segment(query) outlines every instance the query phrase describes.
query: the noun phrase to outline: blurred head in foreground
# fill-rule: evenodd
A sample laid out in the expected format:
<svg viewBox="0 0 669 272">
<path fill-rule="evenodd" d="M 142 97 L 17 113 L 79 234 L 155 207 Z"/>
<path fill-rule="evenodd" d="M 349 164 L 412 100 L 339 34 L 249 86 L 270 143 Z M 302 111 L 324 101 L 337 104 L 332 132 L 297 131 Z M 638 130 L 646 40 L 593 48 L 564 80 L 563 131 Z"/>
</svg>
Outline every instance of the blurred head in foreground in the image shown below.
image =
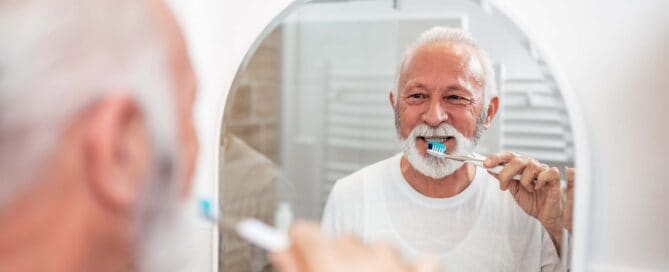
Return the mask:
<svg viewBox="0 0 669 272">
<path fill-rule="evenodd" d="M 172 15 L 162 2 L 131 0 L 26 0 L 0 2 L 0 135 L 0 266 L 9 271 L 115 271 L 133 269 L 160 271 L 175 269 L 174 256 L 185 255 L 174 251 L 185 246 L 171 246 L 166 243 L 179 243 L 182 237 L 179 206 L 189 189 L 197 148 L 191 113 L 195 92 L 195 80 L 183 40 Z"/>
</svg>

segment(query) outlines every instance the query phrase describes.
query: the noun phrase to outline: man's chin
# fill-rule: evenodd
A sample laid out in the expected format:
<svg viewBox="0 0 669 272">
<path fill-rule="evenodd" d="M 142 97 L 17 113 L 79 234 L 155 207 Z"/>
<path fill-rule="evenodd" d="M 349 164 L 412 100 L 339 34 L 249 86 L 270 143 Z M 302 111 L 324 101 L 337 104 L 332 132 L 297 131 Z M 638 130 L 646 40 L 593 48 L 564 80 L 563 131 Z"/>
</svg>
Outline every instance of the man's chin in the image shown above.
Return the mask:
<svg viewBox="0 0 669 272">
<path fill-rule="evenodd" d="M 406 154 L 404 155 L 412 168 L 419 173 L 427 177 L 434 179 L 442 179 L 450 175 L 462 166 L 462 163 L 454 161 L 433 157 L 430 155 L 422 155 L 414 156 Z"/>
<path fill-rule="evenodd" d="M 183 207 L 175 207 L 176 210 L 159 218 L 151 228 L 148 233 L 143 233 L 147 236 L 140 246 L 141 253 L 139 261 L 141 271 L 183 271 L 187 268 L 190 256 L 187 249 L 192 247 L 193 240 L 195 219 L 190 210 Z"/>
</svg>

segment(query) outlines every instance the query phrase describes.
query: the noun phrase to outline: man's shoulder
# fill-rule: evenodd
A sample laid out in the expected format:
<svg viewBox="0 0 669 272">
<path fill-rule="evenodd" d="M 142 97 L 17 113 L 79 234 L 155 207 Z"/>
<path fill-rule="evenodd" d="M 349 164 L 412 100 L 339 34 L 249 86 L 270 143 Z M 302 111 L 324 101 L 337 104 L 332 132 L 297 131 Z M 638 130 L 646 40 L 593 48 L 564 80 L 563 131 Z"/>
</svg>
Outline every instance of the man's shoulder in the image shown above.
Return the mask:
<svg viewBox="0 0 669 272">
<path fill-rule="evenodd" d="M 366 166 L 361 169 L 356 171 L 353 173 L 338 180 L 335 184 L 335 188 L 339 188 L 347 190 L 361 190 L 364 185 L 375 180 L 384 179 L 382 178 L 397 170 L 392 167 L 400 167 L 394 163 L 399 160 L 399 155 L 395 155 L 393 156 Z"/>
<path fill-rule="evenodd" d="M 395 171 L 399 172 L 399 168 L 393 170 L 392 167 L 399 167 L 399 154 L 389 158 L 369 165 L 337 181 L 330 192 L 323 216 L 322 224 L 325 230 L 332 233 L 354 233 L 362 235 L 365 221 L 364 210 L 366 202 L 373 201 L 374 196 L 369 194 L 370 190 L 374 190 L 375 185 L 381 184 L 385 179 L 391 175 L 391 171 Z M 398 165 L 393 164 L 397 161 Z"/>
</svg>

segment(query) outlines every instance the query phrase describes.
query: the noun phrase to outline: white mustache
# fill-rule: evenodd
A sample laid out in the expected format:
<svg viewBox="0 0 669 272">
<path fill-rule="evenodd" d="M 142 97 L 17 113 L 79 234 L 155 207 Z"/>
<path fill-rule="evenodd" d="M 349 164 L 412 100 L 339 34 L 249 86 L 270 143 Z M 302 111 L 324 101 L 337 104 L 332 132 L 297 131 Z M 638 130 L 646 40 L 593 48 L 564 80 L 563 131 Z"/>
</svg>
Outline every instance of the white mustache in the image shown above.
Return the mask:
<svg viewBox="0 0 669 272">
<path fill-rule="evenodd" d="M 411 136 L 416 137 L 451 137 L 460 133 L 453 127 L 447 124 L 442 124 L 438 127 L 434 128 L 429 126 L 425 124 L 420 124 L 412 130 Z"/>
</svg>

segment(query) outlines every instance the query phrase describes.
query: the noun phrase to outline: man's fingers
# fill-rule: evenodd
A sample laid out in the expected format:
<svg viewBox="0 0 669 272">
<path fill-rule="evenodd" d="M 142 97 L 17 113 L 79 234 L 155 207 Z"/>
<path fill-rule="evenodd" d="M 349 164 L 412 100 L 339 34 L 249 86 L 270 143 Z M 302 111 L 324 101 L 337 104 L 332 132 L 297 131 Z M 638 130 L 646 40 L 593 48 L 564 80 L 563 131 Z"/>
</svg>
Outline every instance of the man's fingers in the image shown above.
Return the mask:
<svg viewBox="0 0 669 272">
<path fill-rule="evenodd" d="M 370 246 L 371 252 L 369 259 L 377 260 L 376 261 L 379 271 L 396 272 L 408 272 L 409 264 L 405 262 L 403 257 L 394 247 L 389 244 L 385 243 L 375 243 Z"/>
<path fill-rule="evenodd" d="M 440 262 L 439 263 L 439 258 L 432 256 L 428 256 L 426 257 L 422 257 L 416 260 L 416 261 L 412 266 L 411 271 L 416 272 L 436 272 L 441 271 Z"/>
<path fill-rule="evenodd" d="M 297 259 L 297 267 L 300 267 L 300 270 L 311 271 L 319 266 L 319 263 L 325 262 L 330 252 L 328 252 L 328 239 L 322 234 L 318 225 L 302 221 L 297 221 L 290 227 L 289 234 L 292 242 L 290 250 L 295 256 L 293 257 Z"/>
<path fill-rule="evenodd" d="M 533 170 L 532 174 L 531 179 L 528 184 L 528 186 L 532 187 L 533 191 L 538 190 L 543 186 L 542 182 L 538 177 L 541 173 L 548 170 L 550 168 L 546 165 L 538 162 L 537 163 Z"/>
<path fill-rule="evenodd" d="M 501 164 L 505 164 L 502 170 L 496 175 L 492 174 L 500 181 L 500 190 L 506 190 L 515 185 L 513 182 L 517 182 L 519 186 L 529 192 L 533 192 L 542 188 L 547 184 L 559 181 L 560 177 L 559 171 L 554 167 L 550 167 L 534 159 L 528 159 L 513 152 L 507 152 L 489 155 L 483 163 L 486 168 L 491 168 Z M 572 175 L 571 181 L 573 185 L 573 169 L 567 169 L 568 179 L 570 171 Z M 520 180 L 514 181 L 515 175 L 521 175 Z"/>
<path fill-rule="evenodd" d="M 400 254 L 392 245 L 384 243 L 377 243 L 372 245 L 372 249 L 373 253 L 383 259 L 393 260 L 398 260 L 403 258 Z"/>
<path fill-rule="evenodd" d="M 567 167 L 566 170 L 567 188 L 566 192 L 565 215 L 562 222 L 563 228 L 567 229 L 571 234 L 572 230 L 573 208 L 574 194 L 573 196 L 574 187 L 575 169 L 573 168 Z"/>
<path fill-rule="evenodd" d="M 520 158 L 521 156 L 516 153 L 512 152 L 503 152 L 505 153 L 500 153 L 489 155 L 483 163 L 486 168 L 491 168 L 501 164 L 510 162 L 512 159 L 517 157 Z"/>
<path fill-rule="evenodd" d="M 313 223 L 302 221 L 297 221 L 293 223 L 288 233 L 293 242 L 294 246 L 301 249 L 304 248 L 308 248 L 311 246 L 319 246 L 327 242 L 327 239 L 323 235 L 320 230 L 319 226 Z"/>
<path fill-rule="evenodd" d="M 277 269 L 282 272 L 296 272 L 319 271 L 325 272 L 344 271 L 379 271 L 396 272 L 423 271 L 427 272 L 438 271 L 435 265 L 423 265 L 414 267 L 422 269 L 411 270 L 412 266 L 407 263 L 398 251 L 388 244 L 376 244 L 368 247 L 360 240 L 352 236 L 342 236 L 335 239 L 330 239 L 322 234 L 317 225 L 303 222 L 297 222 L 290 228 L 289 235 L 292 240 L 292 245 L 287 251 L 270 254 L 270 259 Z"/>
<path fill-rule="evenodd" d="M 501 164 L 505 164 L 502 170 L 498 174 L 490 173 L 500 181 L 500 190 L 506 190 L 512 186 L 513 177 L 518 174 L 525 168 L 526 160 L 516 153 L 512 152 L 503 152 L 505 153 L 500 153 L 489 155 L 483 163 L 484 167 L 489 168 L 495 167 Z"/>
<path fill-rule="evenodd" d="M 547 165 L 544 171 L 540 172 L 538 176 L 537 175 L 536 188 L 537 190 L 541 189 L 545 184 L 552 184 L 559 183 L 560 178 L 560 174 L 558 169 L 555 167 L 550 167 L 549 169 Z"/>
<path fill-rule="evenodd" d="M 500 190 L 504 191 L 508 190 L 517 191 L 520 185 L 519 181 L 514 179 L 508 179 L 503 181 L 498 179 L 498 174 L 493 173 L 489 171 L 489 174 L 496 178 L 499 182 L 500 186 Z"/>
<path fill-rule="evenodd" d="M 277 271 L 284 272 L 299 272 L 300 270 L 299 265 L 293 254 L 288 251 L 284 251 L 282 252 L 270 253 L 269 258 L 273 266 Z"/>
<path fill-rule="evenodd" d="M 362 242 L 362 241 L 355 237 L 351 235 L 344 235 L 339 237 L 335 240 L 333 245 L 333 249 L 346 258 L 352 258 L 355 256 L 359 256 L 364 255 L 366 250 L 366 246 Z"/>
<path fill-rule="evenodd" d="M 536 177 L 541 170 L 542 165 L 537 161 L 533 159 L 529 159 L 527 164 L 521 175 L 520 183 L 526 190 L 530 192 L 534 192 L 535 188 L 534 182 Z"/>
<path fill-rule="evenodd" d="M 501 154 L 492 154 L 488 156 L 487 157 L 483 163 L 484 167 L 489 168 L 495 167 L 495 166 L 499 164 L 499 161 L 501 161 L 501 157 L 500 159 Z"/>
<path fill-rule="evenodd" d="M 567 185 L 568 189 L 573 188 L 574 185 L 575 169 L 576 168 L 566 167 L 566 171 Z"/>
<path fill-rule="evenodd" d="M 498 180 L 499 184 L 499 186 L 500 190 L 504 191 L 508 189 L 511 181 L 507 180 L 500 180 L 498 174 L 494 173 L 489 171 L 488 173 L 496 179 Z"/>
<path fill-rule="evenodd" d="M 518 157 L 514 157 L 514 158 L 510 160 L 498 174 L 498 178 L 501 183 L 505 185 L 503 191 L 508 187 L 508 183 L 512 181 L 514 176 L 521 173 L 525 169 L 527 162 L 523 159 Z"/>
</svg>

